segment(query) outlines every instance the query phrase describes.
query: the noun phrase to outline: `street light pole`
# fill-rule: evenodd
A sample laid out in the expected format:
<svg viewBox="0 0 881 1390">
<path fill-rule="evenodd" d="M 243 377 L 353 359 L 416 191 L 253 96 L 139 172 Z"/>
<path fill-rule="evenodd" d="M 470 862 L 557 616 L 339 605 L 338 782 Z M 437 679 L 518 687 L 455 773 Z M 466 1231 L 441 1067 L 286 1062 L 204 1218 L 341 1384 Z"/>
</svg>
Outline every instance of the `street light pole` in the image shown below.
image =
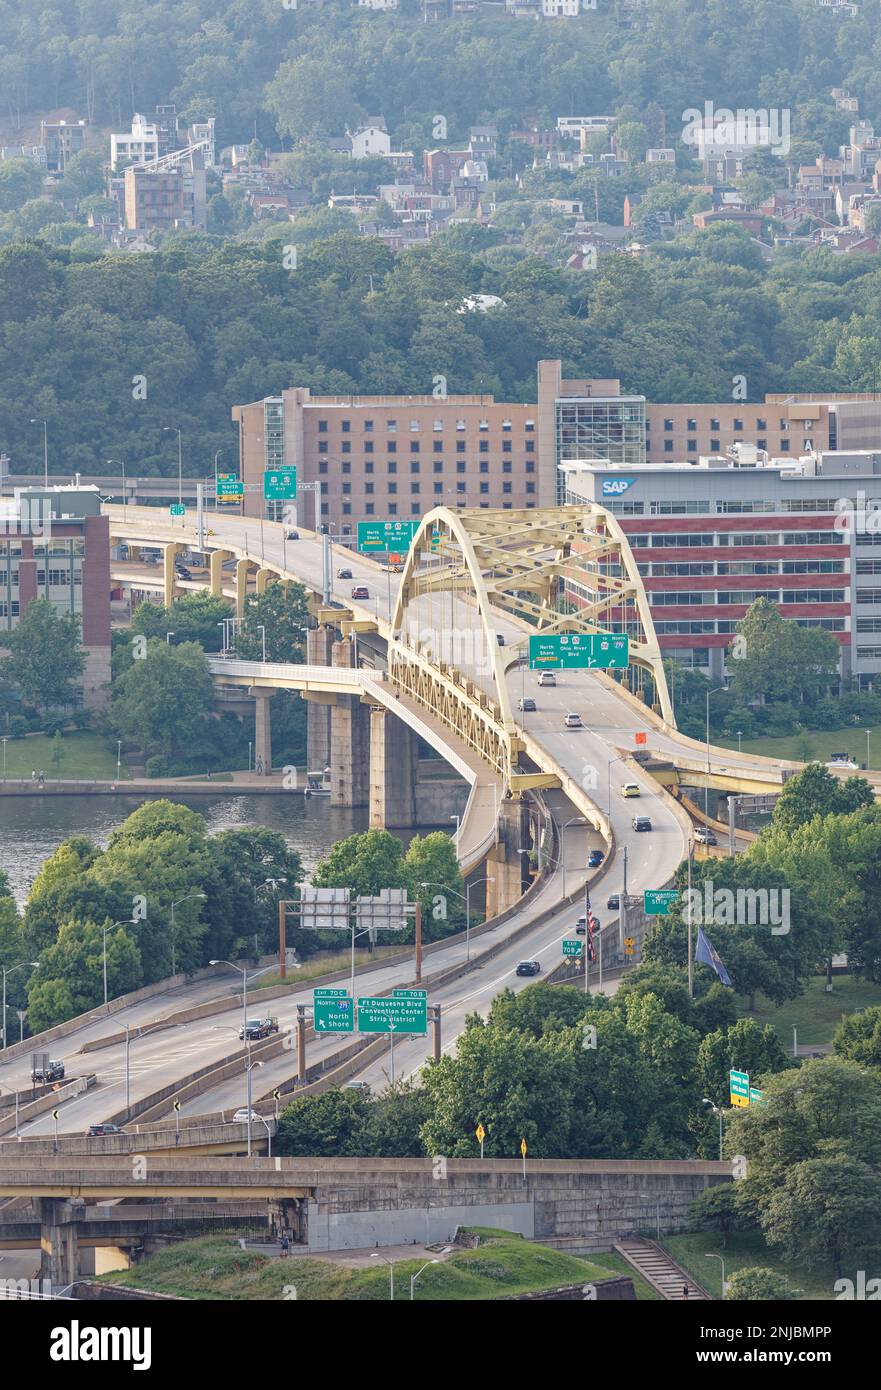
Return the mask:
<svg viewBox="0 0 881 1390">
<path fill-rule="evenodd" d="M 172 967 L 171 971 L 172 977 L 176 974 L 176 945 L 175 908 L 188 900 L 201 899 L 205 900 L 207 895 L 200 892 L 188 895 L 182 899 L 172 901 L 171 906 L 171 917 L 170 921 L 171 933 L 172 957 Z"/>
<path fill-rule="evenodd" d="M 242 995 L 242 1003 L 243 1013 L 242 1018 L 243 1036 L 243 1040 L 247 1041 L 246 1035 L 247 1031 L 247 995 L 246 991 L 247 983 L 247 969 L 227 960 L 213 959 L 209 961 L 210 965 L 226 964 L 240 972 L 243 976 Z"/>
<path fill-rule="evenodd" d="M 122 473 L 122 494 L 123 518 L 125 520 L 126 512 L 127 497 L 126 474 L 125 470 L 126 468 L 125 462 L 120 460 L 107 459 L 108 467 L 117 464 L 121 467 Z"/>
<path fill-rule="evenodd" d="M 266 664 L 266 629 L 264 624 L 257 625 L 257 631 L 261 633 L 262 645 L 262 662 Z"/>
<path fill-rule="evenodd" d="M 5 1050 L 7 1046 L 7 1027 L 6 1023 L 7 1007 L 7 990 L 6 985 L 7 975 L 14 973 L 16 970 L 24 968 L 29 964 L 33 968 L 37 968 L 39 962 L 22 962 L 11 967 L 0 967 L 2 971 L 2 1049 Z"/>
<path fill-rule="evenodd" d="M 130 1024 L 123 1023 L 126 1035 L 125 1040 L 125 1089 L 127 1120 L 130 1106 Z"/>
<path fill-rule="evenodd" d="M 416 1282 L 425 1269 L 439 1262 L 436 1258 L 427 1262 L 417 1271 L 410 1278 L 410 1301 L 414 1301 L 414 1288 Z"/>
<path fill-rule="evenodd" d="M 382 1260 L 389 1266 L 390 1274 L 390 1290 L 389 1297 L 392 1302 L 394 1299 L 394 1263 L 383 1256 L 375 1252 L 371 1254 L 371 1258 L 377 1258 Z"/>
<path fill-rule="evenodd" d="M 708 805 L 709 807 L 709 784 L 711 772 L 710 747 L 710 710 L 709 703 L 711 695 L 725 689 L 724 685 L 710 689 L 706 693 L 706 747 L 707 769 L 707 781 L 705 789 L 705 818 L 709 821 Z"/>
</svg>

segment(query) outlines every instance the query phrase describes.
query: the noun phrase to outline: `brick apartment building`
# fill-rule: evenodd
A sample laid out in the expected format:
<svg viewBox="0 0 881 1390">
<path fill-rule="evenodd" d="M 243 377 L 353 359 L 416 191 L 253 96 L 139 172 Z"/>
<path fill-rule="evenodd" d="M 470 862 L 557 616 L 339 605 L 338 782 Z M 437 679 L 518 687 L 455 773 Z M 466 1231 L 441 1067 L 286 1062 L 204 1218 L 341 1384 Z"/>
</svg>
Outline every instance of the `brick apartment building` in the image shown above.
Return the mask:
<svg viewBox="0 0 881 1390">
<path fill-rule="evenodd" d="M 49 488 L 16 488 L 13 499 L 0 502 L 0 633 L 14 629 L 31 601 L 45 597 L 60 611 L 80 615 L 85 662 L 81 699 L 88 708 L 101 708 L 107 704 L 111 653 L 109 520 L 100 514 L 100 496 L 95 487 L 57 487 Z"/>
<path fill-rule="evenodd" d="M 628 537 L 645 584 L 660 646 L 667 656 L 721 680 L 725 672 L 725 652 L 751 603 L 763 596 L 775 603 L 785 618 L 832 631 L 841 648 L 841 673 L 868 687 L 881 678 L 881 534 L 859 524 L 860 494 L 867 503 L 881 498 L 881 451 L 828 452 L 789 462 L 760 458 L 747 448 L 733 458 L 704 458 L 692 464 L 646 465 L 629 468 L 572 464 L 562 466 L 567 501 L 595 500 L 615 514 Z M 852 499 L 858 525 L 843 528 L 841 499 Z"/>
</svg>

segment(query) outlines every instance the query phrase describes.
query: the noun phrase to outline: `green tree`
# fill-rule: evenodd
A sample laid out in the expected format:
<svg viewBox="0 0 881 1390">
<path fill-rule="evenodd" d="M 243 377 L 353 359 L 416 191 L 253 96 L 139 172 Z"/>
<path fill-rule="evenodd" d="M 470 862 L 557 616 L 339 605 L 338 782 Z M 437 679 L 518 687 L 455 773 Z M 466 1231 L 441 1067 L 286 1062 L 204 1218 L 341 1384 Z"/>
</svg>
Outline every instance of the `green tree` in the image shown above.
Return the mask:
<svg viewBox="0 0 881 1390">
<path fill-rule="evenodd" d="M 845 1015 L 837 1027 L 833 1040 L 834 1052 L 839 1056 L 862 1065 L 881 1068 L 881 1006 L 873 1006 L 855 1014 Z"/>
<path fill-rule="evenodd" d="M 848 1269 L 863 1267 L 881 1257 L 881 1173 L 856 1160 L 829 1156 L 805 1160 L 786 1173 L 781 1186 L 772 1194 L 762 1210 L 762 1224 L 767 1240 L 780 1249 L 785 1258 L 811 1267 L 819 1263 L 831 1263 L 839 1277 Z"/>
<path fill-rule="evenodd" d="M 797 1297 L 797 1291 L 790 1289 L 786 1277 L 771 1269 L 756 1266 L 742 1268 L 733 1272 L 726 1281 L 727 1287 L 724 1297 L 726 1301 L 786 1301 Z"/>
<path fill-rule="evenodd" d="M 360 1091 L 333 1088 L 316 1095 L 299 1097 L 283 1109 L 279 1118 L 276 1151 L 280 1156 L 336 1157 L 358 1155 L 362 1150 L 361 1138 L 366 1127 L 369 1102 Z"/>
<path fill-rule="evenodd" d="M 776 1031 L 770 1024 L 762 1026 L 752 1019 L 741 1018 L 729 1028 L 711 1033 L 702 1039 L 698 1052 L 697 1063 L 699 1083 L 703 1093 L 718 1106 L 728 1105 L 729 1092 L 729 1072 L 733 1069 L 745 1071 L 749 1074 L 752 1084 L 761 1085 L 761 1080 L 765 1075 L 787 1070 L 790 1064 Z"/>
<path fill-rule="evenodd" d="M 736 1183 L 724 1182 L 706 1188 L 691 1204 L 689 1211 L 689 1223 L 692 1229 L 698 1231 L 710 1231 L 720 1235 L 723 1249 L 728 1247 L 729 1237 L 735 1232 L 743 1229 L 748 1224 Z"/>
<path fill-rule="evenodd" d="M 272 951 L 278 943 L 278 902 L 295 897 L 296 886 L 304 876 L 299 854 L 289 847 L 281 834 L 258 825 L 224 830 L 208 839 L 209 848 L 216 867 L 218 888 L 208 912 L 211 929 L 209 942 L 211 954 L 217 957 L 235 956 L 244 951 L 253 952 L 255 935 L 259 953 Z M 288 929 L 288 944 L 302 955 L 307 955 L 314 947 L 314 933 Z"/>
<path fill-rule="evenodd" d="M 16 628 L 3 634 L 3 641 L 10 651 L 4 667 L 4 674 L 26 703 L 42 708 L 56 708 L 73 702 L 76 683 L 83 672 L 84 658 L 80 643 L 80 619 L 78 615 L 59 612 L 48 599 L 35 599 L 28 604 Z"/>
<path fill-rule="evenodd" d="M 261 626 L 265 628 L 267 660 L 277 662 L 302 663 L 308 623 L 307 594 L 302 585 L 274 581 L 268 585 L 262 594 L 249 595 L 246 600 L 243 620 L 236 633 L 236 655 L 245 660 L 261 660 L 263 652 L 263 634 L 258 630 Z"/>
<path fill-rule="evenodd" d="M 864 777 L 849 777 L 843 781 L 819 763 L 812 763 L 785 782 L 775 805 L 772 818 L 772 828 L 789 835 L 798 827 L 818 816 L 845 814 L 874 804 L 874 795 L 871 785 Z"/>
<path fill-rule="evenodd" d="M 833 634 L 820 628 L 802 628 L 795 621 L 784 619 L 776 605 L 768 599 L 760 598 L 751 605 L 744 618 L 739 621 L 731 666 L 732 676 L 730 688 L 736 696 L 748 702 L 755 699 L 766 701 L 789 700 L 795 704 L 813 700 L 835 680 L 839 661 L 839 646 Z"/>
<path fill-rule="evenodd" d="M 111 720 L 119 735 L 134 742 L 145 751 L 169 754 L 187 747 L 201 719 L 212 708 L 214 696 L 212 680 L 202 648 L 196 643 L 189 642 L 173 647 L 158 639 L 149 639 L 145 659 L 133 662 L 114 684 Z"/>
<path fill-rule="evenodd" d="M 35 1033 L 98 1006 L 103 998 L 104 927 L 112 924 L 70 920 L 60 924 L 55 943 L 42 952 L 39 958 L 39 969 L 32 974 L 27 985 L 29 1028 Z M 120 925 L 106 932 L 108 996 L 113 997 L 139 987 L 143 981 L 140 954 L 136 943 Z"/>
<path fill-rule="evenodd" d="M 43 177 L 39 168 L 31 160 L 14 158 L 0 162 L 0 212 L 7 212 L 21 208 L 26 202 L 37 197 L 42 190 Z"/>
<path fill-rule="evenodd" d="M 232 614 L 232 604 L 227 600 L 206 592 L 187 593 L 175 600 L 169 608 L 148 602 L 141 603 L 134 611 L 131 628 L 133 633 L 165 640 L 167 632 L 174 633 L 174 646 L 187 642 L 199 642 L 207 652 L 219 651 L 222 644 L 221 622 Z"/>
<path fill-rule="evenodd" d="M 413 836 L 404 858 L 410 898 L 421 903 L 423 938 L 432 940 L 459 930 L 465 925 L 464 881 L 460 871 L 452 838 L 444 832 L 439 831 L 423 836 Z"/>
</svg>

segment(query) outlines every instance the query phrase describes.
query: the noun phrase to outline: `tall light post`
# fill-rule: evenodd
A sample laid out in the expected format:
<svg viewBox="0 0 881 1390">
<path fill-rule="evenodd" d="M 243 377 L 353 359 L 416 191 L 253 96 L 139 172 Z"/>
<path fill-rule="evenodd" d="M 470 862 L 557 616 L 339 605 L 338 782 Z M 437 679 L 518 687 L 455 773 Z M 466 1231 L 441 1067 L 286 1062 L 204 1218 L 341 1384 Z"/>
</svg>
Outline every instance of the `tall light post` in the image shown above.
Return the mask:
<svg viewBox="0 0 881 1390">
<path fill-rule="evenodd" d="M 7 976 L 13 973 L 17 970 L 25 968 L 29 965 L 33 968 L 38 968 L 40 962 L 22 962 L 11 967 L 0 967 L 2 971 L 2 1049 L 5 1050 L 7 1046 L 7 1028 L 6 1024 L 7 1004 L 7 991 L 6 984 Z"/>
<path fill-rule="evenodd" d="M 7 745 L 8 739 L 6 735 L 2 739 L 3 774 L 3 781 L 6 782 L 7 778 Z"/>
<path fill-rule="evenodd" d="M 182 505 L 182 436 L 181 429 L 177 427 L 162 427 L 164 432 L 176 432 L 178 439 L 178 504 Z"/>
<path fill-rule="evenodd" d="M 461 816 L 457 814 L 448 816 L 450 820 L 456 822 L 456 829 L 454 838 L 458 841 L 460 833 L 461 821 Z"/>
<path fill-rule="evenodd" d="M 416 1282 L 425 1269 L 441 1262 L 436 1259 L 432 1259 L 424 1264 L 420 1269 L 410 1277 L 410 1301 L 414 1301 L 414 1290 Z"/>
<path fill-rule="evenodd" d="M 706 695 L 706 746 L 707 768 L 707 783 L 705 789 L 705 819 L 709 819 L 708 811 L 709 801 L 709 783 L 711 770 L 710 753 L 710 708 L 709 704 L 711 695 L 725 689 L 724 685 L 707 690 Z"/>
<path fill-rule="evenodd" d="M 172 901 L 171 906 L 171 918 L 170 923 L 171 929 L 172 951 L 172 968 L 171 973 L 173 977 L 176 972 L 176 945 L 175 908 L 183 903 L 192 900 L 199 899 L 206 900 L 207 894 L 200 892 L 196 892 L 181 899 Z"/>
<path fill-rule="evenodd" d="M 722 1161 L 723 1157 L 723 1127 L 724 1111 L 719 1107 L 709 1098 L 703 1098 L 703 1104 L 710 1107 L 714 1115 L 718 1117 L 719 1123 L 719 1160 Z"/>
<path fill-rule="evenodd" d="M 262 648 L 262 662 L 266 664 L 266 628 L 264 624 L 257 625 L 257 631 L 261 634 Z"/>
<path fill-rule="evenodd" d="M 122 475 L 122 501 L 124 520 L 126 515 L 127 496 L 126 475 L 126 466 L 124 461 L 109 459 L 107 461 L 108 466 L 117 465 L 121 467 Z"/>
<path fill-rule="evenodd" d="M 389 1266 L 390 1276 L 390 1288 L 389 1297 L 392 1302 L 395 1296 L 394 1291 L 394 1263 L 386 1257 L 374 1252 L 370 1257 L 383 1260 Z"/>
<path fill-rule="evenodd" d="M 866 769 L 871 771 L 871 746 L 870 742 L 871 738 L 871 729 L 866 728 L 866 746 L 867 750 L 866 757 Z"/>
<path fill-rule="evenodd" d="M 117 783 L 120 779 L 121 769 L 121 746 L 122 740 L 118 738 L 117 743 Z"/>
<path fill-rule="evenodd" d="M 42 424 L 44 433 L 44 487 L 48 489 L 49 483 L 48 452 L 48 424 L 47 420 L 38 417 L 30 419 L 30 423 Z"/>
<path fill-rule="evenodd" d="M 424 888 L 437 887 L 442 889 L 445 893 L 451 892 L 461 901 L 465 901 L 466 911 L 466 961 L 470 961 L 470 892 L 472 888 L 488 882 L 489 878 L 485 877 L 471 882 L 466 882 L 464 895 L 448 886 L 436 881 L 422 882 L 420 886 Z"/>
<path fill-rule="evenodd" d="M 171 645 L 170 639 L 176 634 L 172 631 L 168 631 L 170 632 L 166 632 L 166 645 L 169 646 Z"/>
<path fill-rule="evenodd" d="M 619 755 L 608 760 L 607 771 L 607 812 L 609 821 L 611 825 L 611 806 L 612 802 L 611 795 L 611 766 L 618 761 L 625 761 L 628 755 Z"/>
<path fill-rule="evenodd" d="M 247 981 L 247 969 L 227 960 L 211 959 L 208 964 L 212 965 L 225 964 L 238 971 L 242 974 L 243 978 L 242 993 L 242 1017 L 243 1037 L 246 1041 L 247 1025 L 247 995 L 246 991 Z"/>
<path fill-rule="evenodd" d="M 246 1066 L 247 1084 L 247 1157 L 252 1157 L 252 1123 L 251 1119 L 252 1113 L 252 1072 L 255 1068 L 263 1066 L 263 1061 L 250 1061 L 251 1054 L 249 1043 L 248 1050 L 248 1058 Z"/>
<path fill-rule="evenodd" d="M 563 896 L 566 897 L 565 884 L 566 869 L 565 862 L 565 832 L 570 826 L 577 825 L 586 825 L 586 820 L 584 816 L 576 816 L 565 822 L 561 828 L 560 837 L 560 853 L 559 866 L 561 867 L 563 879 Z"/>
<path fill-rule="evenodd" d="M 225 450 L 222 448 L 215 451 L 214 456 L 214 491 L 215 495 L 214 500 L 215 510 L 217 510 L 218 489 L 217 485 L 218 481 L 218 461 L 220 454 Z"/>
<path fill-rule="evenodd" d="M 132 919 L 125 919 L 127 920 L 115 922 L 101 928 L 102 934 L 103 987 L 103 1001 L 106 1009 L 108 1003 L 107 958 L 107 933 L 121 926 L 135 925 Z"/>
<path fill-rule="evenodd" d="M 130 1107 L 130 1024 L 124 1022 L 125 1034 L 125 1100 L 127 1115 Z"/>
<path fill-rule="evenodd" d="M 741 756 L 742 731 L 736 730 L 736 735 L 738 742 L 738 755 Z"/>
</svg>

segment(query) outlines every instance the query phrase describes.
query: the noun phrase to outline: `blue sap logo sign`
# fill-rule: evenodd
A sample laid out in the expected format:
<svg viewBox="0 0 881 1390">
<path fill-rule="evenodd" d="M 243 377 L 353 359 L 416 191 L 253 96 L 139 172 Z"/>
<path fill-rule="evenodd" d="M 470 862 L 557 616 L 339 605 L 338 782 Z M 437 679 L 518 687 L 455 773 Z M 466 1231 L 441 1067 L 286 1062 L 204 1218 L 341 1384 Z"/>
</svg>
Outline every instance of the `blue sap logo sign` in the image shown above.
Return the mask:
<svg viewBox="0 0 881 1390">
<path fill-rule="evenodd" d="M 635 481 L 635 479 L 603 479 L 601 487 L 601 492 L 603 496 L 610 496 L 619 495 L 625 492 Z"/>
</svg>

